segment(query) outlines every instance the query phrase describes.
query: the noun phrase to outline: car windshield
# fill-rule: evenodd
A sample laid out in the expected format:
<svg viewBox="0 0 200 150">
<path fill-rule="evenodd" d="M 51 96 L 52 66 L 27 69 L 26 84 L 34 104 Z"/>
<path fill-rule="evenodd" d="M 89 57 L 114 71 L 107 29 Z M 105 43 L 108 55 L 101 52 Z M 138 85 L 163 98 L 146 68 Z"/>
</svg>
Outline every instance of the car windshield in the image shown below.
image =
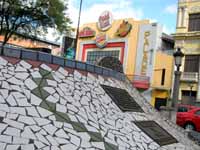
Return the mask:
<svg viewBox="0 0 200 150">
<path fill-rule="evenodd" d="M 188 110 L 188 108 L 186 107 L 178 107 L 177 112 L 187 112 Z"/>
</svg>

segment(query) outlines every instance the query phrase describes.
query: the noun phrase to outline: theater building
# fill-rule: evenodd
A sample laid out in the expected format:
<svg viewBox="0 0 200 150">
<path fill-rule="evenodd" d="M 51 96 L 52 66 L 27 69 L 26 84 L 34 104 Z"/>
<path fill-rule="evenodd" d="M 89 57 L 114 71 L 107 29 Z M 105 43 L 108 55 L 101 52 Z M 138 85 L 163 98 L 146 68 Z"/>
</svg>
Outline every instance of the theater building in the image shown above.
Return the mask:
<svg viewBox="0 0 200 150">
<path fill-rule="evenodd" d="M 163 98 L 167 99 L 169 95 L 169 91 L 171 86 L 171 62 L 173 58 L 169 55 L 163 52 L 168 50 L 166 45 L 169 44 L 169 49 L 172 49 L 173 45 L 173 41 L 167 40 L 167 43 L 163 39 L 162 26 L 156 23 L 152 23 L 148 20 L 136 20 L 132 18 L 128 18 L 124 19 L 114 20 L 112 14 L 108 11 L 104 11 L 97 19 L 98 21 L 94 23 L 85 24 L 80 28 L 77 51 L 76 52 L 76 59 L 80 61 L 86 62 L 92 64 L 97 64 L 102 57 L 109 56 L 117 58 L 121 63 L 123 67 L 123 71 L 127 76 L 128 78 L 137 89 L 142 92 L 149 102 L 153 105 L 155 105 L 156 92 L 155 91 L 159 90 L 160 97 L 158 98 Z M 155 63 L 160 63 L 155 59 L 162 55 L 163 60 L 170 60 L 170 64 L 168 67 L 165 62 L 160 66 Z M 163 73 L 162 69 L 166 69 L 164 75 L 162 75 Z M 162 49 L 164 44 L 166 49 Z M 157 71 L 154 70 L 157 65 Z M 160 84 L 162 79 L 164 83 Z M 166 74 L 170 76 L 165 77 Z M 158 89 L 154 89 L 155 86 Z M 160 85 L 161 91 L 159 88 Z"/>
</svg>

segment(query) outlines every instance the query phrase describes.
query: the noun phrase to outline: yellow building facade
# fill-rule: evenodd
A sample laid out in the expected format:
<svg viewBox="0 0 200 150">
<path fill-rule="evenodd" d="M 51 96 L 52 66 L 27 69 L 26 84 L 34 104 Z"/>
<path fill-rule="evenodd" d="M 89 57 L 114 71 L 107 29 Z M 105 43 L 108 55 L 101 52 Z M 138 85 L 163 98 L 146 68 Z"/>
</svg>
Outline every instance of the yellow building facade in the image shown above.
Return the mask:
<svg viewBox="0 0 200 150">
<path fill-rule="evenodd" d="M 121 63 L 123 67 L 123 71 L 132 83 L 146 98 L 154 107 L 157 99 L 161 99 L 167 101 L 171 85 L 171 78 L 172 56 L 166 54 L 161 51 L 162 43 L 162 26 L 156 23 L 150 23 L 149 20 L 136 20 L 132 18 L 121 19 L 117 20 L 112 20 L 112 13 L 105 11 L 97 18 L 98 22 L 85 24 L 80 28 L 77 50 L 76 53 L 76 60 L 86 62 L 92 64 L 97 64 L 101 57 L 111 56 L 117 58 Z M 162 59 L 163 63 L 160 63 L 160 59 Z M 160 71 L 154 70 L 156 69 Z"/>
<path fill-rule="evenodd" d="M 198 0 L 179 0 L 178 6 L 177 21 L 177 26 L 175 35 L 174 35 L 176 43 L 176 47 L 180 47 L 183 52 L 185 56 L 183 59 L 181 70 L 182 72 L 180 88 L 179 93 L 179 98 L 180 102 L 187 104 L 194 104 L 195 102 L 199 102 L 200 98 L 200 84 L 199 79 L 200 55 L 200 1 Z"/>
</svg>

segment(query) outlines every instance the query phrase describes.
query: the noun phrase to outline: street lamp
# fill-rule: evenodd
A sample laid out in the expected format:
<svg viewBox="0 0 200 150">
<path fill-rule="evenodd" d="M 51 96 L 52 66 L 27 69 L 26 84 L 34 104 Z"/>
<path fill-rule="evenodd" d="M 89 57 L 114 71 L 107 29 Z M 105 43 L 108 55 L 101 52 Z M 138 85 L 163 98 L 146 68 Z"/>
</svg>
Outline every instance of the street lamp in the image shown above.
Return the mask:
<svg viewBox="0 0 200 150">
<path fill-rule="evenodd" d="M 79 12 L 78 21 L 76 33 L 75 45 L 74 45 L 75 47 L 75 51 L 77 51 L 78 43 L 79 30 L 80 22 L 81 13 L 82 7 L 82 0 L 80 0 Z M 76 55 L 76 52 L 75 53 Z"/>
<path fill-rule="evenodd" d="M 175 62 L 175 65 L 177 69 L 176 70 L 174 73 L 175 75 L 173 90 L 172 105 L 173 109 L 174 107 L 176 111 L 177 105 L 177 104 L 179 92 L 180 78 L 181 74 L 180 67 L 182 64 L 182 59 L 184 56 L 184 54 L 182 53 L 180 48 L 177 48 L 177 51 L 173 54 Z"/>
</svg>

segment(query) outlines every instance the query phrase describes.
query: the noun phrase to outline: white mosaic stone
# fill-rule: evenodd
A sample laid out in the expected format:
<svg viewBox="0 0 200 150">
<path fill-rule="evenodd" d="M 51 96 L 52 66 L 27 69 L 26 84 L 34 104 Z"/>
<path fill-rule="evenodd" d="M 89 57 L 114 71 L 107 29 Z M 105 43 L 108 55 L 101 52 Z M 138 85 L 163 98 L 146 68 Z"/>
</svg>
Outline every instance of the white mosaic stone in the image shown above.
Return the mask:
<svg viewBox="0 0 200 150">
<path fill-rule="evenodd" d="M 66 106 L 58 104 L 56 104 L 56 111 L 64 113 L 68 112 L 67 111 L 67 110 Z"/>
<path fill-rule="evenodd" d="M 8 79 L 12 77 L 12 75 L 5 73 L 4 72 L 4 77 Z"/>
<path fill-rule="evenodd" d="M 49 146 L 47 146 L 42 149 L 43 150 L 51 150 L 51 147 Z"/>
<path fill-rule="evenodd" d="M 30 128 L 30 127 L 27 126 L 27 128 L 26 126 L 21 134 L 21 137 L 25 138 L 32 139 L 36 140 L 37 138 L 36 139 L 35 135 Z"/>
<path fill-rule="evenodd" d="M 24 88 L 22 88 L 22 90 L 26 97 L 29 99 L 31 98 L 31 91 Z"/>
<path fill-rule="evenodd" d="M 25 61 L 23 60 L 21 60 L 20 62 L 20 66 L 21 64 L 24 68 L 29 69 L 33 66 L 31 65 Z"/>
<path fill-rule="evenodd" d="M 69 135 L 67 135 L 65 131 L 63 129 L 59 129 L 61 130 L 58 130 L 55 134 L 57 137 L 69 139 Z"/>
<path fill-rule="evenodd" d="M 78 111 L 78 109 L 73 105 L 69 104 L 68 103 L 67 108 L 72 111 L 77 113 Z"/>
<path fill-rule="evenodd" d="M 37 84 L 31 79 L 29 78 L 25 80 L 25 84 L 28 88 L 28 89 L 32 90 L 36 88 L 37 88 Z"/>
<path fill-rule="evenodd" d="M 37 132 L 42 129 L 40 128 L 42 127 L 40 127 L 36 125 L 34 125 L 30 126 L 30 127 L 32 131 Z"/>
<path fill-rule="evenodd" d="M 26 144 L 28 145 L 23 145 L 21 146 L 21 150 L 35 150 L 34 145 L 35 144 Z"/>
<path fill-rule="evenodd" d="M 38 148 L 36 149 L 40 149 L 44 147 L 46 146 L 41 142 L 37 141 L 34 141 L 34 145 Z"/>
<path fill-rule="evenodd" d="M 8 96 L 8 90 L 6 89 L 0 89 L 0 93 L 3 97 L 5 100 Z"/>
<path fill-rule="evenodd" d="M 26 113 L 25 108 L 21 107 L 10 107 L 11 113 L 21 114 L 22 115 L 26 115 Z"/>
<path fill-rule="evenodd" d="M 29 101 L 28 103 L 27 98 L 17 98 L 16 101 L 19 107 L 20 106 L 31 106 L 31 104 L 29 104 Z"/>
<path fill-rule="evenodd" d="M 67 140 L 63 138 L 55 137 L 55 139 L 59 144 L 63 145 L 64 144 L 68 144 L 69 142 L 68 138 Z"/>
<path fill-rule="evenodd" d="M 0 123 L 0 132 L 1 132 L 6 129 L 8 125 L 6 124 Z"/>
<path fill-rule="evenodd" d="M 49 124 L 51 122 L 47 119 L 41 118 L 34 118 L 34 119 L 37 123 L 40 127 L 41 126 Z"/>
<path fill-rule="evenodd" d="M 33 78 L 42 78 L 42 77 L 39 71 L 34 71 L 36 72 L 32 72 L 31 75 Z"/>
<path fill-rule="evenodd" d="M 2 86 L 1 87 L 5 89 L 9 89 L 8 90 L 10 89 L 10 84 L 9 86 L 8 82 L 4 81 L 2 81 Z"/>
<path fill-rule="evenodd" d="M 16 85 L 10 85 L 10 89 L 11 88 L 10 90 L 16 90 L 14 91 L 22 92 L 22 90 L 20 86 Z"/>
<path fill-rule="evenodd" d="M 90 141 L 91 137 L 90 136 L 87 132 L 80 132 L 77 134 L 82 140 L 83 141 Z"/>
<path fill-rule="evenodd" d="M 43 143 L 47 145 L 51 145 L 50 144 L 46 138 L 41 134 L 39 133 L 34 134 L 36 135 L 38 140 Z"/>
<path fill-rule="evenodd" d="M 65 96 L 65 98 L 67 101 L 72 103 L 73 101 L 74 103 L 74 100 L 72 96 Z"/>
<path fill-rule="evenodd" d="M 41 116 L 42 117 L 47 117 L 53 114 L 53 113 L 43 108 L 39 107 L 37 107 L 37 109 L 39 113 Z"/>
<path fill-rule="evenodd" d="M 57 82 L 56 81 L 47 79 L 47 83 L 48 85 L 53 87 L 57 87 Z"/>
<path fill-rule="evenodd" d="M 45 129 L 45 131 L 49 133 L 51 135 L 52 135 L 56 132 L 57 128 L 54 126 L 50 124 L 43 126 L 43 129 Z"/>
<path fill-rule="evenodd" d="M 62 80 L 63 79 L 65 79 L 65 76 L 59 72 L 55 72 L 55 74 L 58 78 Z"/>
<path fill-rule="evenodd" d="M 29 142 L 29 140 L 27 139 L 22 138 L 18 137 L 13 137 L 13 142 L 11 143 L 16 144 L 28 144 Z"/>
<path fill-rule="evenodd" d="M 64 98 L 60 98 L 60 104 L 62 105 L 66 105 L 67 103 L 67 102 Z"/>
<path fill-rule="evenodd" d="M 91 126 L 87 125 L 84 126 L 86 127 L 88 131 L 95 132 L 99 132 L 97 129 Z"/>
<path fill-rule="evenodd" d="M 20 123 L 16 121 L 9 119 L 5 118 L 4 117 L 3 122 L 6 123 L 11 126 L 22 130 L 24 128 L 24 124 L 22 123 Z"/>
<path fill-rule="evenodd" d="M 59 150 L 61 149 L 57 146 L 51 146 L 51 150 Z"/>
<path fill-rule="evenodd" d="M 64 122 L 64 127 L 71 129 L 73 129 L 73 126 L 71 124 Z"/>
<path fill-rule="evenodd" d="M 55 115 L 52 115 L 47 118 L 51 119 L 49 120 L 56 121 L 56 119 Z"/>
<path fill-rule="evenodd" d="M 51 145 L 55 146 L 59 145 L 57 142 L 52 136 L 48 135 L 47 134 L 46 138 L 49 142 Z"/>
<path fill-rule="evenodd" d="M 0 141 L 0 148 L 1 150 L 5 150 L 6 147 L 6 143 L 1 143 Z"/>
<path fill-rule="evenodd" d="M 62 78 L 61 80 L 55 73 L 51 75 L 53 76 L 53 77 L 56 82 L 61 83 L 62 82 Z"/>
<path fill-rule="evenodd" d="M 42 99 L 41 99 L 35 95 L 33 94 L 31 94 L 31 104 L 37 106 L 39 106 L 42 101 Z"/>
<path fill-rule="evenodd" d="M 59 72 L 64 76 L 68 76 L 68 72 L 62 67 L 59 67 L 58 72 Z"/>
<path fill-rule="evenodd" d="M 5 103 L 5 101 L 3 97 L 3 96 L 0 95 L 0 103 Z"/>
<path fill-rule="evenodd" d="M 42 129 L 38 132 L 41 134 L 45 136 L 49 135 L 48 134 L 44 129 Z"/>
<path fill-rule="evenodd" d="M 0 65 L 5 66 L 7 65 L 8 61 L 4 59 L 1 57 L 0 58 Z"/>
<path fill-rule="evenodd" d="M 64 97 L 65 95 L 63 91 L 58 88 L 56 88 L 57 93 L 61 96 Z"/>
<path fill-rule="evenodd" d="M 15 136 L 19 137 L 20 135 L 20 130 L 15 128 L 9 127 L 4 131 L 4 134 L 8 135 Z"/>
<path fill-rule="evenodd" d="M 77 147 L 75 145 L 71 144 L 65 144 L 67 145 L 62 145 L 61 148 L 61 150 L 67 150 L 65 149 L 73 150 L 77 150 Z"/>
<path fill-rule="evenodd" d="M 92 147 L 92 146 L 89 141 L 82 140 L 81 143 L 81 147 L 88 149 L 88 148 Z"/>
<path fill-rule="evenodd" d="M 18 150 L 20 146 L 21 145 L 7 145 L 6 150 Z"/>
<path fill-rule="evenodd" d="M 38 112 L 37 111 L 35 107 L 26 107 L 27 113 L 29 116 L 38 117 L 40 117 Z"/>
<path fill-rule="evenodd" d="M 17 79 L 24 80 L 28 78 L 29 77 L 29 73 L 16 73 L 15 76 Z"/>
<path fill-rule="evenodd" d="M 23 81 L 20 80 L 15 78 L 16 77 L 13 77 L 7 80 L 7 81 L 12 84 L 20 85 L 24 85 Z"/>
<path fill-rule="evenodd" d="M 12 141 L 12 136 L 2 135 L 0 135 L 0 142 L 9 143 L 13 142 Z"/>
<path fill-rule="evenodd" d="M 1 77 L 0 75 L 0 81 L 4 81 L 7 80 L 5 77 Z"/>
<path fill-rule="evenodd" d="M 17 106 L 17 104 L 13 96 L 11 95 L 10 94 L 6 100 L 10 106 Z"/>
<path fill-rule="evenodd" d="M 54 94 L 56 91 L 54 88 L 50 87 L 44 87 L 43 89 L 50 94 Z"/>
<path fill-rule="evenodd" d="M 45 64 L 43 64 L 39 66 L 41 67 L 41 68 L 50 72 L 53 70 L 48 66 Z"/>
<path fill-rule="evenodd" d="M 56 103 L 60 100 L 55 97 L 51 95 L 50 95 L 45 99 L 48 101 L 54 103 Z"/>
<path fill-rule="evenodd" d="M 32 117 L 22 116 L 20 115 L 18 119 L 18 121 L 24 123 L 28 125 L 33 125 L 37 123 L 33 120 L 33 118 Z"/>
<path fill-rule="evenodd" d="M 78 148 L 79 146 L 81 141 L 79 137 L 75 136 L 76 135 L 69 134 L 70 138 L 70 142 L 77 146 Z"/>
<path fill-rule="evenodd" d="M 103 142 L 91 142 L 92 146 L 93 146 L 100 149 L 105 149 L 104 144 Z"/>
<path fill-rule="evenodd" d="M 19 115 L 17 114 L 7 113 L 7 116 L 5 116 L 9 119 L 16 120 Z"/>
<path fill-rule="evenodd" d="M 15 72 L 27 72 L 27 68 L 26 70 L 25 68 L 18 65 L 15 70 Z"/>
</svg>

